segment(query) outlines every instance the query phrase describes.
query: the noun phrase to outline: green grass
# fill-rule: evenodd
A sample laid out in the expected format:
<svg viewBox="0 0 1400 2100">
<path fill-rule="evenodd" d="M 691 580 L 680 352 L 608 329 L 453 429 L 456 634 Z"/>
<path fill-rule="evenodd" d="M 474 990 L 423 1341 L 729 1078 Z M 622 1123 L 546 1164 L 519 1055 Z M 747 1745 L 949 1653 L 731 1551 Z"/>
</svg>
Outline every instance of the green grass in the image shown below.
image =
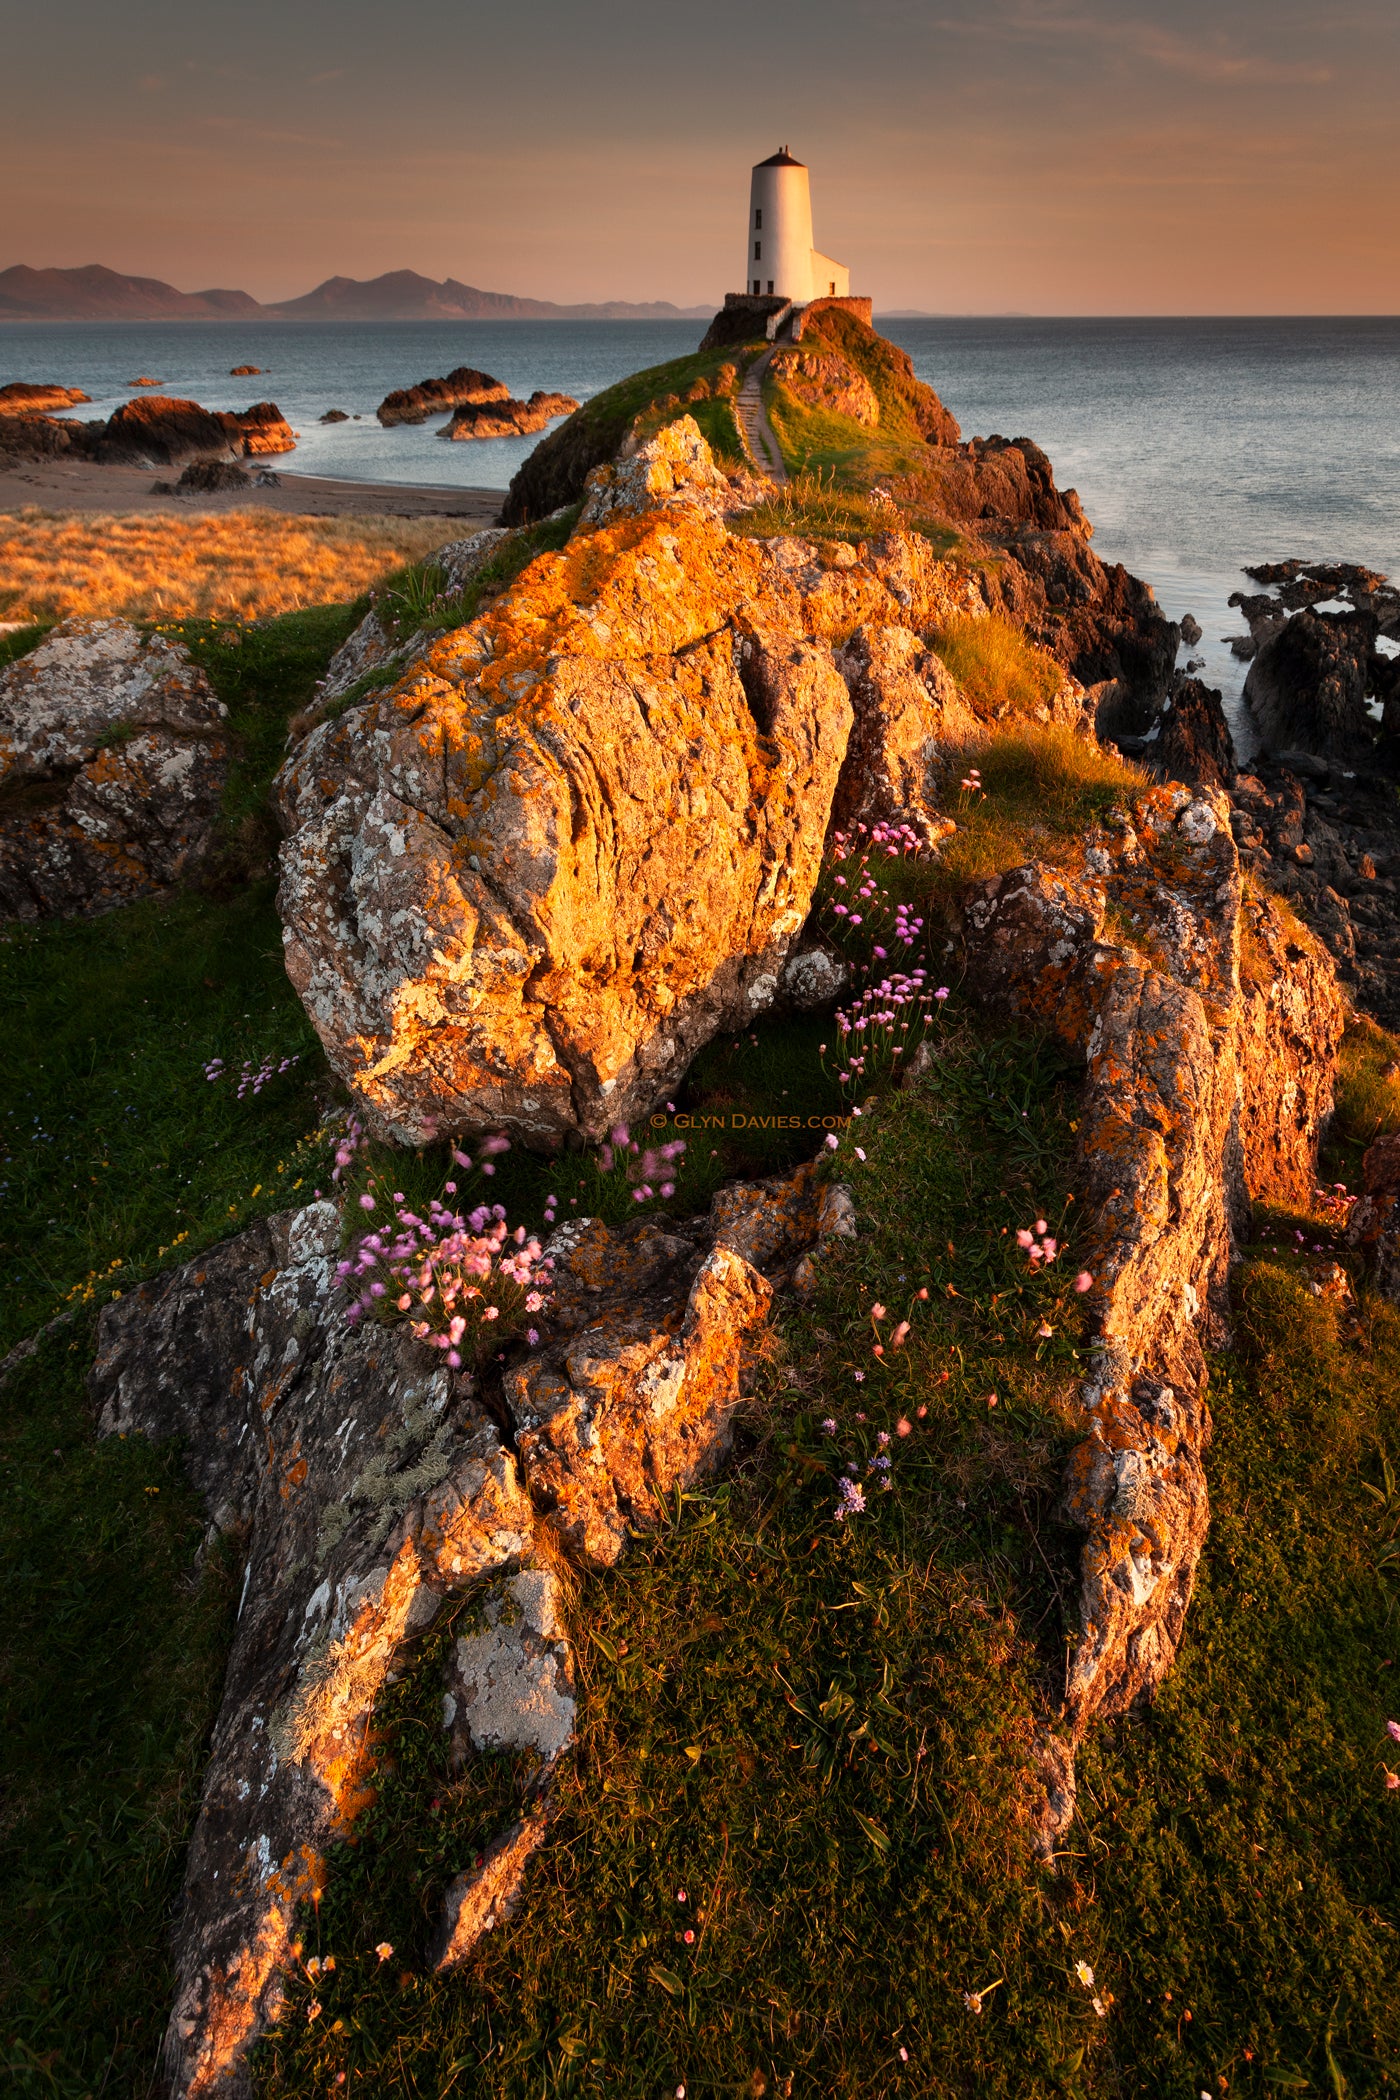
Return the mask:
<svg viewBox="0 0 1400 2100">
<path fill-rule="evenodd" d="M 856 1180 L 866 1234 L 830 1265 L 816 1307 L 790 1316 L 738 1466 L 607 1576 L 584 1583 L 574 1612 L 584 1699 L 580 1754 L 522 1912 L 451 1982 L 424 1975 L 423 1953 L 445 1881 L 510 1814 L 519 1775 L 491 1761 L 457 1782 L 443 1768 L 435 1649 L 406 1678 L 390 1727 L 376 1819 L 333 1878 L 306 1947 L 338 1959 L 311 2024 L 308 1983 L 260 2060 L 259 2093 L 299 2100 L 346 2070 L 349 2090 L 474 2095 L 783 2093 L 1167 2096 L 1376 2091 L 1400 2077 L 1400 2009 L 1394 1996 L 1400 1825 L 1381 1776 L 1400 1637 L 1375 1575 L 1380 1440 L 1393 1446 L 1400 1315 L 1368 1304 L 1355 1324 L 1321 1310 L 1288 1260 L 1260 1250 L 1241 1273 L 1238 1349 L 1215 1366 L 1212 1529 L 1181 1661 L 1151 1714 L 1097 1732 L 1082 1754 L 1081 1815 L 1053 1878 L 1027 1864 L 1030 1716 L 1058 1682 L 1072 1609 L 1074 1541 L 1054 1524 L 1055 1485 L 1072 1429 L 1073 1330 L 1020 1274 L 1000 1228 L 1063 1205 L 1070 1095 L 1033 1049 L 960 1032 L 923 1093 L 894 1098 L 869 1119 Z M 916 1429 L 893 1443 L 895 1489 L 843 1530 L 832 1522 L 836 1467 L 904 1416 Z M 876 1365 L 869 1307 L 874 1296 L 917 1323 L 909 1350 Z M 1002 1978 L 979 2016 L 962 1997 Z M 1075 1971 L 1091 1966 L 1103 2019 Z M 1047 1310 L 1058 1334 L 1041 1345 L 1033 1329 Z"/>
<path fill-rule="evenodd" d="M 939 555 L 953 554 L 961 543 L 958 533 L 944 521 L 928 513 L 904 511 L 886 499 L 862 489 L 846 487 L 828 472 L 801 472 L 752 509 L 729 516 L 729 530 L 744 537 L 767 538 L 789 535 L 816 540 L 860 544 L 895 529 L 917 531 L 930 541 Z"/>
<path fill-rule="evenodd" d="M 50 621 L 21 627 L 10 633 L 0 635 L 0 669 L 26 655 L 39 646 L 51 631 L 54 623 Z"/>
<path fill-rule="evenodd" d="M 0 1916 L 0 2077 L 7 2093 L 49 2100 L 146 2093 L 173 1988 L 169 1915 L 181 1884 L 188 1827 L 198 1798 L 208 1730 L 217 1703 L 235 1594 L 233 1567 L 220 1556 L 193 1570 L 203 1523 L 175 1452 L 134 1440 L 96 1445 L 82 1384 L 90 1346 L 86 1318 L 51 1335 L 6 1381 L 0 1418 L 0 1578 L 7 1603 L 0 1630 Z"/>
</svg>

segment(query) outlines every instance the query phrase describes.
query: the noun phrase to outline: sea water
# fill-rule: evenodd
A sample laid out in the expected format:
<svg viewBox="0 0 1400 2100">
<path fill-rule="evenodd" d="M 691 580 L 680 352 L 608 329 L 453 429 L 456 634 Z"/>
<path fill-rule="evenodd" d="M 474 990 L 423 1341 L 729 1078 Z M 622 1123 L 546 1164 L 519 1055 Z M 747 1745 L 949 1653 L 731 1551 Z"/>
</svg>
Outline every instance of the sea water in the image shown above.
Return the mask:
<svg viewBox="0 0 1400 2100">
<path fill-rule="evenodd" d="M 1233 716 L 1244 669 L 1224 638 L 1246 630 L 1228 595 L 1249 585 L 1243 567 L 1288 556 L 1359 562 L 1400 577 L 1400 318 L 1062 320 L 938 318 L 879 321 L 971 435 L 1030 436 L 1051 456 L 1059 485 L 1077 487 L 1103 560 L 1121 562 L 1152 585 L 1170 617 L 1193 613 L 1202 626 L 1206 678 L 1225 689 Z M 695 348 L 700 331 L 692 322 L 0 324 L 0 378 L 81 385 L 93 399 L 77 416 L 107 415 L 145 374 L 211 408 L 242 408 L 259 399 L 275 400 L 300 436 L 295 454 L 274 463 L 280 472 L 447 488 L 504 488 L 537 439 L 445 442 L 445 418 L 383 430 L 373 413 L 386 392 L 467 364 L 487 370 L 523 397 L 538 387 L 585 399 L 617 379 Z M 336 407 L 359 421 L 323 426 L 319 416 Z M 229 368 L 244 362 L 264 368 L 257 377 L 232 379 Z"/>
</svg>

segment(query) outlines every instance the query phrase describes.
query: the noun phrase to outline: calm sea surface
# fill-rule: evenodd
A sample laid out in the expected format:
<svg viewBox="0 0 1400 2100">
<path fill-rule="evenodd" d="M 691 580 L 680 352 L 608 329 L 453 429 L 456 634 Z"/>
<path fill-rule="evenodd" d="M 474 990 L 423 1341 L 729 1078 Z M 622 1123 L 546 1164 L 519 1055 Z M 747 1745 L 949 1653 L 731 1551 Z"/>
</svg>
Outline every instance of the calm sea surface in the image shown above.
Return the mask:
<svg viewBox="0 0 1400 2100">
<path fill-rule="evenodd" d="M 1234 697 L 1243 673 L 1221 639 L 1244 625 L 1225 603 L 1245 564 L 1291 555 L 1358 561 L 1400 576 L 1400 319 L 1046 320 L 888 320 L 883 331 L 909 351 L 920 376 L 935 386 L 968 434 L 1030 435 L 1051 455 L 1060 485 L 1075 485 L 1096 528 L 1095 548 L 1150 581 L 1170 616 L 1193 612 L 1204 627 L 1207 675 Z M 446 444 L 434 424 L 383 431 L 372 414 L 385 392 L 464 363 L 485 368 L 523 395 L 540 386 L 584 399 L 623 375 L 695 347 L 697 323 L 223 323 L 0 325 L 0 383 L 15 378 L 81 385 L 94 399 L 79 415 L 100 415 L 131 395 L 129 380 L 146 373 L 213 408 L 242 407 L 264 397 L 278 403 L 302 437 L 296 454 L 278 469 L 357 480 L 504 488 L 535 439 Z M 322 427 L 316 419 L 332 407 L 363 420 Z M 230 378 L 235 363 L 263 366 L 259 378 Z"/>
</svg>

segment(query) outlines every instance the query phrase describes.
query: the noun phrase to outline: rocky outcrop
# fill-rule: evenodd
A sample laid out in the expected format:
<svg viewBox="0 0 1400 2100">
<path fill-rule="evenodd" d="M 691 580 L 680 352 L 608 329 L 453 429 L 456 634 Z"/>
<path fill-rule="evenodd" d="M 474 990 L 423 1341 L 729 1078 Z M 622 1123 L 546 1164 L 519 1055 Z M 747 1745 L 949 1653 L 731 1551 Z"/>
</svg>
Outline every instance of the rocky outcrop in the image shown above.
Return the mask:
<svg viewBox="0 0 1400 2100">
<path fill-rule="evenodd" d="M 54 384 L 12 382 L 0 387 L 0 416 L 48 412 L 89 402 L 91 397 L 81 390 Z"/>
<path fill-rule="evenodd" d="M 1306 609 L 1291 615 L 1258 649 L 1246 678 L 1244 695 L 1257 723 L 1263 748 L 1272 754 L 1300 749 L 1343 765 L 1367 765 L 1374 755 L 1375 729 L 1366 708 L 1370 663 L 1377 635 L 1376 615 L 1368 612 L 1329 614 Z"/>
<path fill-rule="evenodd" d="M 0 465 L 13 465 L 33 460 L 93 457 L 98 440 L 107 426 L 102 422 L 86 422 L 17 410 L 0 417 Z"/>
<path fill-rule="evenodd" d="M 1257 880 L 1279 892 L 1328 949 L 1357 1004 L 1387 1027 L 1400 1026 L 1400 814 L 1392 781 L 1376 769 L 1358 772 L 1296 752 L 1280 763 L 1256 757 L 1249 772 L 1239 774 L 1232 788 L 1232 823 L 1242 862 Z"/>
<path fill-rule="evenodd" d="M 456 441 L 532 434 L 546 429 L 551 421 L 577 411 L 579 402 L 566 395 L 537 390 L 526 400 L 506 399 L 467 404 L 456 409 L 449 424 L 440 434 L 449 440 Z"/>
<path fill-rule="evenodd" d="M 364 1800 L 375 1702 L 406 1641 L 434 1619 L 447 1595 L 518 1564 L 530 1545 L 534 1517 L 514 1460 L 471 1391 L 401 1327 L 345 1328 L 337 1313 L 333 1273 L 340 1223 L 331 1204 L 273 1220 L 113 1306 L 104 1316 L 91 1384 L 104 1435 L 188 1433 L 189 1464 L 218 1520 L 249 1535 L 237 1626 L 188 1865 L 178 1936 L 178 1987 L 163 2057 L 175 2094 L 246 2093 L 245 2048 L 279 2009 L 296 1916 L 324 1880 L 326 1848 Z M 234 1333 L 227 1355 L 208 1348 L 206 1320 L 210 1306 Z"/>
<path fill-rule="evenodd" d="M 239 377 L 250 376 L 261 376 L 263 369 L 251 364 L 242 364 L 231 368 L 230 375 Z"/>
<path fill-rule="evenodd" d="M 557 1567 L 560 1549 L 583 1564 L 609 1564 L 673 1493 L 719 1462 L 774 1287 L 829 1224 L 832 1197 L 809 1166 L 793 1176 L 722 1191 L 709 1216 L 679 1225 L 644 1215 L 617 1233 L 586 1217 L 559 1229 L 551 1243 L 556 1295 L 540 1351 L 509 1372 L 491 1411 L 471 1375 L 453 1373 L 402 1324 L 346 1325 L 333 1278 L 342 1225 L 331 1203 L 272 1218 L 105 1309 L 90 1384 L 102 1436 L 177 1437 L 212 1530 L 237 1538 L 247 1556 L 238 1619 L 176 1926 L 177 1995 L 163 2050 L 173 2096 L 248 2094 L 248 2046 L 279 2013 L 299 1914 L 325 1883 L 330 1848 L 348 1834 L 374 1786 L 374 1718 L 380 1696 L 449 1600 L 463 1599 L 443 1681 L 443 1720 L 454 1765 L 484 1753 L 513 1755 L 527 1810 L 450 1889 L 430 1960 L 441 1968 L 459 1962 L 516 1901 L 528 1860 L 545 1834 L 550 1776 L 574 1739 L 576 1690 Z"/>
<path fill-rule="evenodd" d="M 1394 1304 L 1400 1304 L 1400 1137 L 1390 1134 L 1373 1141 L 1362 1162 L 1362 1189 L 1347 1223 L 1346 1243 L 1362 1254 L 1376 1290 Z"/>
<path fill-rule="evenodd" d="M 145 636 L 127 621 L 65 621 L 35 650 L 0 674 L 0 915 L 26 919 L 95 913 L 191 879 L 212 845 L 230 758 L 224 709 L 185 649 L 165 636 Z"/>
<path fill-rule="evenodd" d="M 152 486 L 154 493 L 173 494 L 234 493 L 246 492 L 253 484 L 244 469 L 234 462 L 221 460 L 195 460 L 185 467 L 176 481 L 156 481 Z"/>
<path fill-rule="evenodd" d="M 274 403 L 260 403 L 243 412 L 210 412 L 189 400 L 164 396 L 137 399 L 120 405 L 95 441 L 95 457 L 104 464 L 173 465 L 199 458 L 231 458 L 287 452 L 294 449 L 295 437 Z"/>
<path fill-rule="evenodd" d="M 422 634 L 399 637 L 383 621 L 373 608 L 332 657 L 311 705 L 296 726 L 303 731 L 370 672 L 383 671 L 405 661 L 426 645 Z M 472 581 L 507 534 L 503 528 L 487 528 L 437 549 L 431 558 L 432 566 L 441 570 L 446 594 L 461 592 Z"/>
<path fill-rule="evenodd" d="M 432 415 L 472 404 L 505 403 L 511 400 L 509 388 L 502 382 L 483 372 L 466 366 L 457 368 L 445 377 L 426 379 L 409 388 L 396 390 L 387 395 L 376 411 L 378 421 L 387 427 L 405 424 L 422 424 Z"/>
<path fill-rule="evenodd" d="M 1179 677 L 1175 682 L 1153 739 L 1118 739 L 1125 754 L 1141 760 L 1163 781 L 1179 781 L 1194 787 L 1228 789 L 1237 773 L 1233 741 L 1224 713 L 1221 693 L 1193 677 Z"/>
<path fill-rule="evenodd" d="M 1091 1373 L 1084 1389 L 1088 1431 L 1069 1462 L 1065 1512 L 1088 1535 L 1082 1556 L 1078 1638 L 1070 1659 L 1062 1731 L 1045 1749 L 1046 1802 L 1039 1833 L 1048 1855 L 1073 1808 L 1072 1752 L 1090 1721 L 1150 1696 L 1176 1655 L 1209 1512 L 1201 1454 L 1210 1432 L 1202 1342 L 1223 1331 L 1234 1228 L 1253 1196 L 1306 1205 L 1314 1189 L 1316 1143 L 1327 1114 L 1345 1010 L 1328 957 L 1268 899 L 1246 897 L 1222 795 L 1164 786 L 1136 799 L 1062 870 L 1028 865 L 981 888 L 968 907 L 968 981 L 986 1000 L 1056 1034 L 1088 1068 L 1079 1132 L 1080 1182 L 1089 1224 Z"/>
<path fill-rule="evenodd" d="M 654 1106 L 713 1033 L 741 1025 L 773 1001 L 787 953 L 806 917 L 853 717 L 833 646 L 863 624 L 929 629 L 980 604 L 975 585 L 916 536 L 893 533 L 856 552 L 732 537 L 710 512 L 727 487 L 687 418 L 600 479 L 564 552 L 543 556 L 470 624 L 431 641 L 393 686 L 314 730 L 284 768 L 276 790 L 285 830 L 281 898 L 288 969 L 335 1066 L 376 1128 L 416 1142 L 429 1130 L 508 1127 L 545 1146 L 575 1130 L 593 1136 Z M 762 605 L 766 627 L 757 633 L 747 609 Z"/>
<path fill-rule="evenodd" d="M 837 659 L 850 693 L 854 712 L 852 735 L 832 811 L 832 822 L 843 831 L 858 823 L 907 823 L 930 845 L 952 828 L 939 811 L 938 767 L 951 748 L 969 743 L 985 732 L 961 689 L 933 648 L 902 625 L 859 627 Z"/>
<path fill-rule="evenodd" d="M 826 349 L 815 343 L 807 348 L 779 346 L 768 361 L 766 376 L 771 383 L 782 387 L 806 408 L 841 415 L 872 429 L 878 425 L 880 417 L 879 399 L 866 376 L 834 349 Z"/>
</svg>

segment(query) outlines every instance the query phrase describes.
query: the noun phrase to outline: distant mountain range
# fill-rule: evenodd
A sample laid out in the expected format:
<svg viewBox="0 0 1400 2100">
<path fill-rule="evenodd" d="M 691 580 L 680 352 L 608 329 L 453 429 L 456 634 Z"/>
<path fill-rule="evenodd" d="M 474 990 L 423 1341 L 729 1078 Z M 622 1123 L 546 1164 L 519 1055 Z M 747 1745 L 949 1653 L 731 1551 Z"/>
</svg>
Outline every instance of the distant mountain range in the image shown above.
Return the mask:
<svg viewBox="0 0 1400 2100">
<path fill-rule="evenodd" d="M 243 291 L 218 289 L 186 294 L 159 280 L 126 275 L 96 264 L 74 269 L 34 269 L 20 264 L 0 272 L 0 320 L 30 321 L 228 319 L 443 320 L 533 319 L 709 319 L 713 306 L 681 308 L 669 302 L 609 302 L 569 305 L 480 290 L 449 278 L 440 283 L 411 271 L 394 271 L 365 282 L 335 275 L 301 297 L 265 306 Z"/>
</svg>

